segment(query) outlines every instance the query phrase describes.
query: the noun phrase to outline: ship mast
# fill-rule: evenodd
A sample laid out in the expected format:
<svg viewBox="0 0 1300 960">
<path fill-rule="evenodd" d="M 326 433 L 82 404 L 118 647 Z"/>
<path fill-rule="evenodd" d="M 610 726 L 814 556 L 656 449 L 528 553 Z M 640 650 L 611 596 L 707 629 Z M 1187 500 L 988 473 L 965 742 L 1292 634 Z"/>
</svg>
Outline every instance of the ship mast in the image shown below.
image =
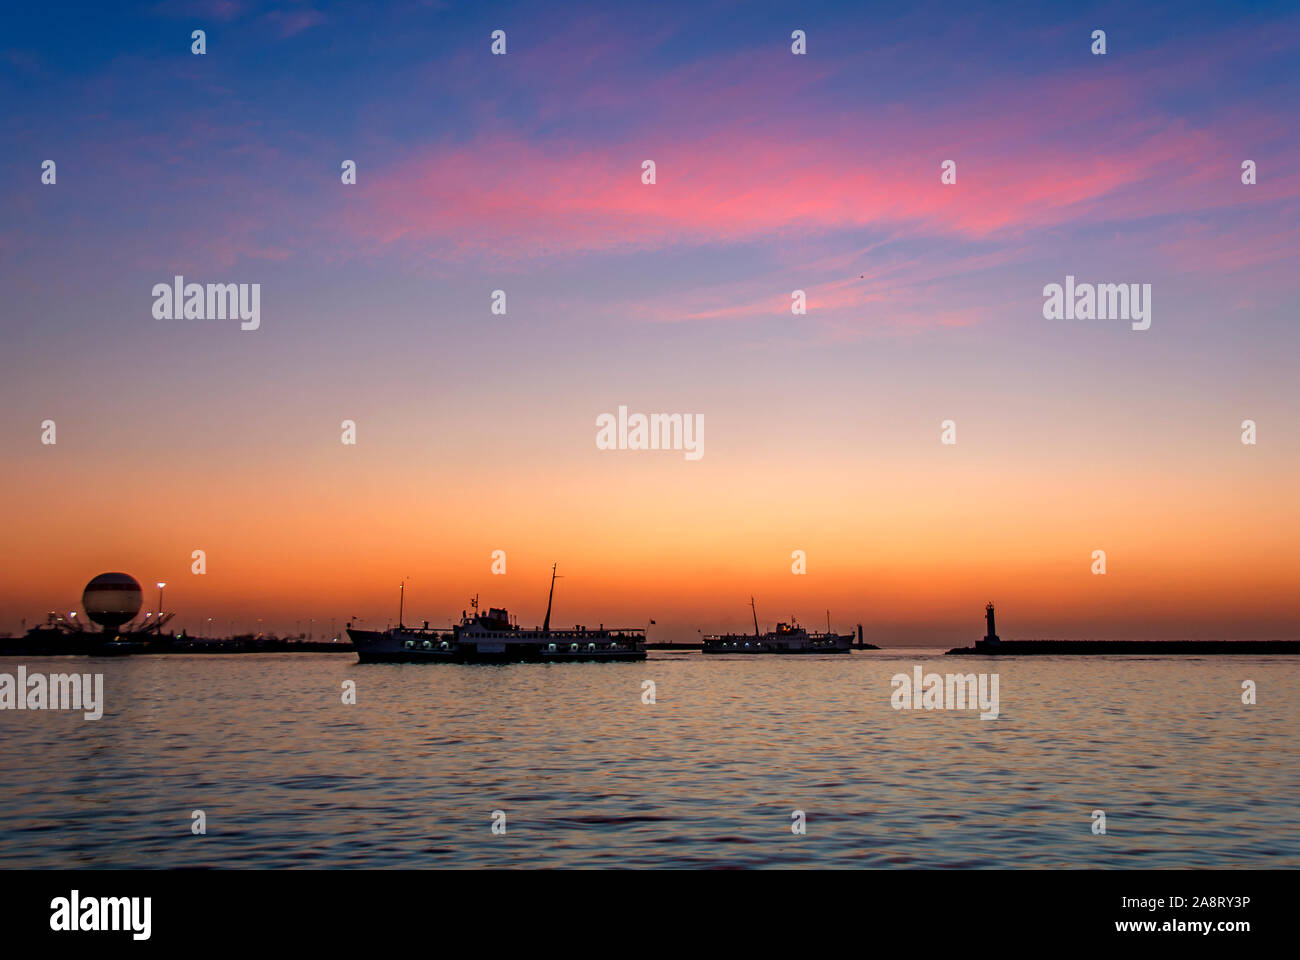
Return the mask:
<svg viewBox="0 0 1300 960">
<path fill-rule="evenodd" d="M 756 610 L 754 598 L 751 594 L 751 609 L 753 614 L 755 631 L 755 636 L 756 638 L 760 636 L 758 624 L 756 616 Z"/>
<path fill-rule="evenodd" d="M 399 585 L 399 629 L 403 629 L 404 597 L 405 578 Z"/>
<path fill-rule="evenodd" d="M 554 583 L 557 578 L 556 569 L 557 564 L 553 563 L 552 581 L 550 587 L 550 592 L 548 596 L 548 603 L 547 610 L 543 626 L 543 632 L 545 636 L 549 636 L 549 622 L 552 606 L 554 587 Z"/>
</svg>

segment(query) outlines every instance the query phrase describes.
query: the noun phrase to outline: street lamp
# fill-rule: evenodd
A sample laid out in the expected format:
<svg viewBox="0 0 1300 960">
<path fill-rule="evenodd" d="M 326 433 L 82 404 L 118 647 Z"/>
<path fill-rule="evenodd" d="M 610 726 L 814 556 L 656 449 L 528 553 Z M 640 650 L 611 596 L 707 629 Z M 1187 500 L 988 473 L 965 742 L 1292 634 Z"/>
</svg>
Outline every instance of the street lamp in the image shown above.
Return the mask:
<svg viewBox="0 0 1300 960">
<path fill-rule="evenodd" d="M 162 581 L 158 581 L 156 585 L 159 591 L 158 608 L 158 615 L 161 617 L 163 609 L 163 590 L 167 584 Z"/>
</svg>

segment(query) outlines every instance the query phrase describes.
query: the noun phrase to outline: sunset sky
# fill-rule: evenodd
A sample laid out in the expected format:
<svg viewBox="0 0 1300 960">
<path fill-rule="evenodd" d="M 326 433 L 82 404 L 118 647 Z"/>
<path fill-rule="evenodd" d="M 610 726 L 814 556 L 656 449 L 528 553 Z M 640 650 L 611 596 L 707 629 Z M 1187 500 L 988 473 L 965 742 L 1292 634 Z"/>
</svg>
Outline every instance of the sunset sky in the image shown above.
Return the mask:
<svg viewBox="0 0 1300 960">
<path fill-rule="evenodd" d="M 984 600 L 996 599 L 1003 638 L 1296 637 L 1300 632 L 1300 236 L 1300 13 L 1293 4 L 1125 4 L 592 4 L 556 13 L 543 4 L 209 2 L 133 6 L 8 4 L 0 16 L 0 358 L 1 634 L 78 604 L 84 582 L 108 569 L 163 581 L 178 625 L 293 630 L 296 621 L 395 620 L 398 582 L 408 576 L 408 619 L 446 623 L 475 595 L 540 624 L 551 563 L 559 562 L 555 623 L 642 625 L 654 617 L 661 639 L 745 626 L 753 593 L 762 619 L 863 627 L 875 642 L 948 644 L 981 636 Z M 1139 333 L 1125 320 L 1044 320 L 1042 288 L 1070 274 L 1085 282 L 1152 284 L 1152 327 Z M 155 320 L 151 288 L 180 274 L 197 283 L 261 283 L 261 329 L 245 333 L 234 320 Z M 702 414 L 705 452 L 597 450 L 595 418 L 618 410 Z M 1092 30 L 1107 31 L 1107 55 L 1090 54 Z M 207 551 L 207 575 L 190 574 L 192 550 Z M 191 30 L 206 30 L 207 54 L 191 55 Z M 507 31 L 507 55 L 489 53 L 494 29 Z M 808 315 L 791 315 L 794 289 L 807 291 Z M 791 551 L 807 552 L 807 575 L 791 574 Z M 807 55 L 790 53 L 794 29 L 807 31 Z M 357 422 L 356 446 L 339 442 L 344 419 Z M 342 161 L 357 162 L 357 185 L 340 183 Z M 1242 420 L 1257 422 L 1258 444 L 1241 443 Z M 508 314 L 490 313 L 494 289 L 507 292 Z M 489 573 L 496 549 L 507 551 L 507 575 Z M 941 163 L 956 161 L 957 184 L 940 184 Z M 940 444 L 940 422 L 952 419 L 958 443 Z M 1107 575 L 1091 574 L 1093 550 L 1106 551 Z M 57 422 L 57 444 L 41 444 L 44 419 Z M 40 183 L 45 159 L 57 162 L 57 184 Z M 1258 184 L 1240 182 L 1245 159 L 1256 161 Z"/>
</svg>

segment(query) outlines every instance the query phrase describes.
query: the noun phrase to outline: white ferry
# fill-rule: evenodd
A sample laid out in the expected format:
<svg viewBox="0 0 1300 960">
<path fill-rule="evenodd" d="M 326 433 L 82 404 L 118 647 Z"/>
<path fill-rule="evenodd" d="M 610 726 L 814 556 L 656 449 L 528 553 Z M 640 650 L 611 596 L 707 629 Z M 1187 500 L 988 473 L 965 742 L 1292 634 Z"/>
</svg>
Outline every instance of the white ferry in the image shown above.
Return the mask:
<svg viewBox="0 0 1300 960">
<path fill-rule="evenodd" d="M 829 614 L 828 619 L 828 633 L 810 633 L 793 619 L 791 623 L 779 622 L 774 631 L 760 634 L 753 597 L 751 607 L 754 617 L 754 633 L 711 635 L 703 637 L 702 653 L 707 654 L 826 654 L 849 653 L 854 646 L 854 634 L 840 635 L 829 632 Z"/>
<path fill-rule="evenodd" d="M 431 628 L 426 621 L 422 627 L 407 627 L 402 622 L 402 611 L 399 605 L 399 626 L 383 631 L 360 630 L 348 623 L 347 632 L 354 645 L 361 663 L 406 662 L 499 663 L 589 661 L 637 661 L 646 659 L 644 628 L 609 628 L 578 625 L 568 629 L 551 629 L 550 622 L 556 570 L 554 565 L 545 621 L 540 628 L 524 629 L 514 622 L 505 608 L 490 608 L 486 613 L 480 610 L 477 596 L 471 602 L 472 613 L 462 612 L 461 623 L 448 628 Z"/>
</svg>

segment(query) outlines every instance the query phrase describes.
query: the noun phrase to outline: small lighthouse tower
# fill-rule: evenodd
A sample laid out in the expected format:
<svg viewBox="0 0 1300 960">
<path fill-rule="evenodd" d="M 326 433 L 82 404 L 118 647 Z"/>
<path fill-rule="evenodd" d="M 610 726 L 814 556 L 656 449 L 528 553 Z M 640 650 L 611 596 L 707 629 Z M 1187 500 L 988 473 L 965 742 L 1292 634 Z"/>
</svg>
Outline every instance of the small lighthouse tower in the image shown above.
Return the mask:
<svg viewBox="0 0 1300 960">
<path fill-rule="evenodd" d="M 987 645 L 995 646 L 1000 644 L 1000 639 L 997 635 L 995 625 L 995 611 L 993 602 L 989 601 L 986 605 L 986 616 L 987 630 L 982 642 Z"/>
</svg>

